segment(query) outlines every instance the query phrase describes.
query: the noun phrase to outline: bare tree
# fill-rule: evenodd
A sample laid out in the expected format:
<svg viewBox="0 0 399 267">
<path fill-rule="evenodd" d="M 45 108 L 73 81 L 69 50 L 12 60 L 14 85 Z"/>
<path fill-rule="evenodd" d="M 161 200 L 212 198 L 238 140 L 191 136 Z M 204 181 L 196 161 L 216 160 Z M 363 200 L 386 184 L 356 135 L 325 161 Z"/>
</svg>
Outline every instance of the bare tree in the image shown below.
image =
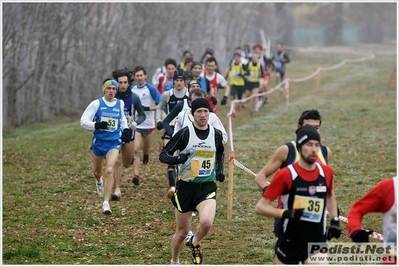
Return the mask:
<svg viewBox="0 0 399 267">
<path fill-rule="evenodd" d="M 150 77 L 156 68 L 163 64 L 166 57 L 172 57 L 179 61 L 183 50 L 191 50 L 196 60 L 200 60 L 206 48 L 213 49 L 222 73 L 228 68 L 228 62 L 236 46 L 248 41 L 244 39 L 247 32 L 258 32 L 262 29 L 273 42 L 281 41 L 286 44 L 290 44 L 295 18 L 295 8 L 304 4 L 288 3 L 224 3 L 220 2 L 190 3 L 89 3 L 54 3 L 48 2 L 16 3 L 11 2 L 3 4 L 3 126 L 15 126 L 47 119 L 60 114 L 80 113 L 93 99 L 101 96 L 100 86 L 103 80 L 111 75 L 113 69 L 127 67 L 132 68 L 137 65 L 144 65 Z M 333 22 L 335 31 L 332 36 L 339 36 L 343 21 L 359 27 L 363 41 L 381 42 L 385 38 L 396 38 L 396 21 L 395 4 L 387 3 L 378 4 L 366 3 L 336 4 L 334 9 L 332 4 L 316 3 L 320 10 L 313 15 L 315 25 L 324 25 Z M 328 15 L 319 16 L 332 11 L 338 14 L 335 22 L 328 19 Z"/>
</svg>

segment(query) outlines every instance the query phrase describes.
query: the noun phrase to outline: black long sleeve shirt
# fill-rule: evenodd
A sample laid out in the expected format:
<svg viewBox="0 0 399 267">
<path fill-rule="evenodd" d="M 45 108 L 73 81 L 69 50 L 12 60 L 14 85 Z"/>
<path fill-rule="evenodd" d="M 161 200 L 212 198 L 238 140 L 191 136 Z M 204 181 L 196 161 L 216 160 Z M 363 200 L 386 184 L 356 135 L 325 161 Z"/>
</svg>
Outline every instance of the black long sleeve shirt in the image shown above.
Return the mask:
<svg viewBox="0 0 399 267">
<path fill-rule="evenodd" d="M 174 152 L 178 150 L 183 151 L 189 143 L 190 134 L 188 125 L 177 132 L 170 140 L 161 152 L 159 156 L 159 160 L 164 163 L 171 165 L 175 165 L 179 156 L 173 156 Z M 215 128 L 215 134 L 216 154 L 215 158 L 216 164 L 216 174 L 223 173 L 224 148 L 222 141 L 223 137 L 221 131 Z M 211 126 L 209 124 L 207 130 L 203 130 L 197 129 L 194 125 L 195 133 L 199 139 L 204 140 L 208 137 Z"/>
</svg>

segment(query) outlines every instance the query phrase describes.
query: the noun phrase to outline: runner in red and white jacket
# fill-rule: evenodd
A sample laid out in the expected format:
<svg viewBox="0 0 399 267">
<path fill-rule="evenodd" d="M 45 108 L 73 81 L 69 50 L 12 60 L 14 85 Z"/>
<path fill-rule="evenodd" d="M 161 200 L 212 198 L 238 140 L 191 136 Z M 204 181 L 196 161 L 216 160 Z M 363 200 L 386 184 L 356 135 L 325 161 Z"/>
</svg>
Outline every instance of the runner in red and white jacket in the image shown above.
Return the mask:
<svg viewBox="0 0 399 267">
<path fill-rule="evenodd" d="M 397 177 L 393 177 L 379 182 L 376 186 L 354 204 L 350 209 L 348 215 L 348 221 L 347 226 L 349 234 L 354 242 L 358 243 L 369 242 L 369 237 L 373 232 L 372 230 L 362 229 L 361 224 L 364 215 L 373 212 L 383 213 L 383 219 L 382 223 L 383 229 L 384 244 L 388 242 L 395 243 L 395 250 L 396 248 L 396 238 L 397 234 L 396 230 L 397 208 Z M 396 253 L 395 255 L 395 266 L 396 264 Z M 393 264 L 391 261 L 389 264 Z"/>
<path fill-rule="evenodd" d="M 211 57 L 206 60 L 205 69 L 203 73 L 202 72 L 201 77 L 204 77 L 209 80 L 211 91 L 206 98 L 209 102 L 215 114 L 217 110 L 218 92 L 219 85 L 225 89 L 224 91 L 224 95 L 220 103 L 221 105 L 225 105 L 227 102 L 228 97 L 230 94 L 230 88 L 225 78 L 219 73 L 215 71 L 217 67 L 216 59 L 213 57 Z M 215 97 L 217 101 L 212 100 L 212 96 L 214 96 Z"/>
</svg>

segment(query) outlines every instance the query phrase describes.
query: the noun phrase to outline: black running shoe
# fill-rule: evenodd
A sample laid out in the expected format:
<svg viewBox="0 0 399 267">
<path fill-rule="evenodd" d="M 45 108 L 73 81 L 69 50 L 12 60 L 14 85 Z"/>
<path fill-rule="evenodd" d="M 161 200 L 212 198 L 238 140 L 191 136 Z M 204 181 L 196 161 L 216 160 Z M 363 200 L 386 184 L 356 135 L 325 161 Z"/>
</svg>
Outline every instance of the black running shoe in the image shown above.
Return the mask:
<svg viewBox="0 0 399 267">
<path fill-rule="evenodd" d="M 133 177 L 132 181 L 137 187 L 140 183 L 140 179 L 138 175 L 134 175 L 134 179 Z"/>
<path fill-rule="evenodd" d="M 143 163 L 144 165 L 148 164 L 149 160 L 149 155 L 148 154 L 144 154 L 143 157 Z"/>
</svg>

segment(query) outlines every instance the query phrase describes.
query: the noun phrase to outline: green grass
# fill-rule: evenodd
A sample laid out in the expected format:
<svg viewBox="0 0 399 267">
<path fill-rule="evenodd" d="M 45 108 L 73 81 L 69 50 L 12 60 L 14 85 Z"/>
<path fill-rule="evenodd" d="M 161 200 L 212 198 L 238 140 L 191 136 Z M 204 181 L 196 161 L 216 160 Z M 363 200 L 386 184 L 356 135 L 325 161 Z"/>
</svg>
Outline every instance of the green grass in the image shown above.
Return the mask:
<svg viewBox="0 0 399 267">
<path fill-rule="evenodd" d="M 110 203 L 114 214 L 110 217 L 101 214 L 101 199 L 96 196 L 92 168 L 92 160 L 89 148 L 92 133 L 79 127 L 79 115 L 56 118 L 50 121 L 3 131 L 3 264 L 169 264 L 171 256 L 170 240 L 175 228 L 173 207 L 166 195 L 168 187 L 165 165 L 157 160 L 162 145 L 159 131 L 154 132 L 149 165 L 140 169 L 144 181 L 138 188 L 131 183 L 132 171 L 122 168 L 122 201 Z M 396 90 L 387 89 L 387 84 L 396 65 L 395 57 L 380 56 L 363 63 L 347 64 L 342 68 L 320 74 L 320 88 L 316 89 L 316 78 L 305 82 L 290 84 L 290 104 L 286 107 L 285 98 L 276 91 L 269 96 L 270 103 L 252 117 L 246 109 L 237 114 L 233 121 L 234 154 L 236 159 L 255 173 L 260 170 L 279 146 L 294 139 L 298 116 L 304 109 L 319 108 L 323 118 L 321 130 L 322 143 L 330 147 L 333 154 L 331 164 L 335 172 L 335 187 L 338 202 L 344 217 L 352 204 L 379 181 L 396 174 L 396 97 Z M 234 191 L 232 220 L 227 220 L 228 181 L 218 185 L 218 204 L 215 222 L 209 234 L 202 242 L 205 264 L 273 264 L 274 237 L 271 231 L 273 220 L 255 215 L 254 208 L 261 195 L 250 174 L 235 166 L 234 171 Z M 318 66 L 329 66 L 339 63 L 345 56 L 320 54 L 309 57 L 298 54 L 288 67 L 287 77 L 301 78 L 315 71 Z M 365 216 L 363 226 L 382 233 L 381 214 L 370 214 Z M 181 264 L 191 264 L 190 251 L 185 247 L 181 255 Z M 228 107 L 220 107 L 218 114 L 227 129 L 227 117 Z M 341 242 L 351 242 L 343 222 Z M 229 149 L 227 144 L 225 172 L 228 175 L 228 161 Z M 195 228 L 199 217 L 194 217 L 193 222 Z"/>
</svg>

